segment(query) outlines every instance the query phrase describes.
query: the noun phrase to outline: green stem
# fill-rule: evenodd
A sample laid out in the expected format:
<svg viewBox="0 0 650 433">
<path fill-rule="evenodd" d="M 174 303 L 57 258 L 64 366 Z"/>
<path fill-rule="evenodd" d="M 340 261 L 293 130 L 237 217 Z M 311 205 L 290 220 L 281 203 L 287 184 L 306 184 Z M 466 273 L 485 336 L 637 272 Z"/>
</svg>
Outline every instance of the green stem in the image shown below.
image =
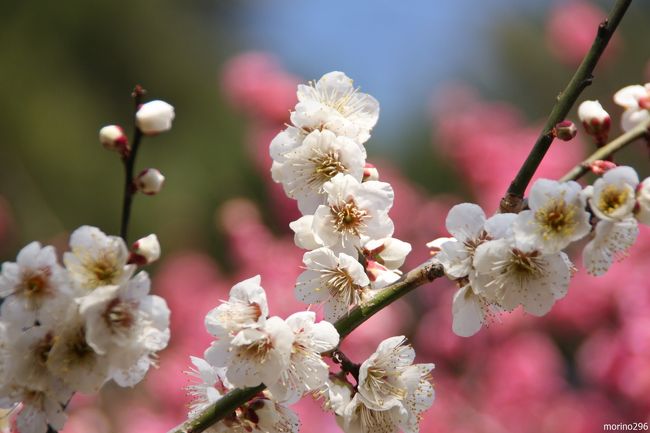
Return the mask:
<svg viewBox="0 0 650 433">
<path fill-rule="evenodd" d="M 577 100 L 583 90 L 590 85 L 593 79 L 593 71 L 612 36 L 632 1 L 633 0 L 618 0 L 607 17 L 599 26 L 594 42 L 567 86 L 559 96 L 539 136 L 527 158 L 509 187 L 506 195 L 502 198 L 500 207 L 502 212 L 515 212 L 520 211 L 525 191 L 533 176 L 549 148 L 553 140 L 552 130 L 554 126 L 565 118 Z"/>
<path fill-rule="evenodd" d="M 436 261 L 430 260 L 408 272 L 399 280 L 383 289 L 367 302 L 351 310 L 347 315 L 336 321 L 334 325 L 339 333 L 341 340 L 368 319 L 385 307 L 414 289 L 443 276 L 444 272 L 443 266 Z M 256 387 L 232 390 L 212 405 L 207 408 L 196 417 L 169 431 L 169 433 L 197 433 L 202 432 L 248 401 L 266 388 L 263 384 Z"/>
<path fill-rule="evenodd" d="M 642 137 L 649 137 L 650 120 L 649 120 L 638 125 L 629 131 L 621 135 L 607 144 L 600 148 L 586 159 L 572 169 L 559 180 L 562 182 L 578 179 L 590 171 L 589 168 L 590 164 L 598 160 L 604 160 L 624 147 Z"/>
</svg>

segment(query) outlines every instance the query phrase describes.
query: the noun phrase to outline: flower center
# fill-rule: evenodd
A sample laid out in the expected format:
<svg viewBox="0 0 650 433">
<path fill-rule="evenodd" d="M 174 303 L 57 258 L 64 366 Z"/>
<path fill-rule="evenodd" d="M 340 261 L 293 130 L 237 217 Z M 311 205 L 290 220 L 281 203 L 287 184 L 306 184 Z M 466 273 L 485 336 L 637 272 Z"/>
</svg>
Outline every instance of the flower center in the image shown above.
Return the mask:
<svg viewBox="0 0 650 433">
<path fill-rule="evenodd" d="M 539 253 L 535 251 L 528 253 L 523 252 L 515 248 L 511 249 L 511 256 L 508 268 L 508 272 L 522 279 L 536 278 L 542 274 L 542 268 L 539 259 Z"/>
<path fill-rule="evenodd" d="M 343 298 L 347 305 L 352 305 L 360 302 L 363 289 L 362 287 L 354 283 L 353 279 L 346 270 L 339 267 L 335 269 L 328 270 L 324 273 L 326 278 L 325 285 L 333 298 Z"/>
<path fill-rule="evenodd" d="M 262 338 L 242 347 L 242 353 L 244 357 L 257 360 L 260 364 L 265 362 L 269 352 L 273 349 L 273 344 L 269 338 Z"/>
<path fill-rule="evenodd" d="M 408 391 L 392 383 L 389 378 L 399 376 L 401 373 L 401 369 L 389 371 L 380 367 L 376 366 L 368 369 L 367 384 L 373 395 L 378 405 L 384 405 L 384 396 L 391 396 L 401 400 L 405 398 Z"/>
<path fill-rule="evenodd" d="M 467 239 L 464 243 L 465 248 L 469 255 L 473 256 L 477 247 L 483 243 L 492 239 L 485 230 L 482 230 L 478 237 L 474 239 Z"/>
<path fill-rule="evenodd" d="M 356 409 L 362 427 L 360 431 L 369 432 L 388 432 L 394 430 L 395 424 L 391 417 L 391 410 L 376 411 L 369 408 L 362 403 L 360 403 Z"/>
<path fill-rule="evenodd" d="M 338 152 L 332 151 L 324 152 L 317 150 L 316 155 L 307 160 L 313 165 L 313 171 L 307 182 L 310 186 L 321 190 L 323 184 L 333 178 L 336 174 L 347 172 L 347 169 L 339 159 Z"/>
<path fill-rule="evenodd" d="M 35 272 L 29 273 L 23 276 L 23 281 L 21 286 L 18 290 L 22 295 L 29 299 L 35 300 L 46 296 L 50 293 L 49 280 L 51 272 L 49 268 L 45 268 Z"/>
<path fill-rule="evenodd" d="M 92 274 L 94 275 L 99 286 L 103 283 L 107 284 L 113 282 L 118 275 L 119 271 L 116 265 L 115 261 L 104 258 L 103 260 L 99 260 L 93 263 L 91 269 Z"/>
<path fill-rule="evenodd" d="M 535 219 L 538 223 L 541 229 L 543 238 L 548 239 L 553 236 L 567 236 L 573 233 L 577 224 L 576 217 L 576 206 L 567 204 L 563 199 L 559 198 L 553 200 L 546 206 L 535 213 Z"/>
<path fill-rule="evenodd" d="M 626 203 L 629 195 L 629 192 L 627 188 L 620 188 L 615 185 L 607 185 L 602 192 L 598 204 L 600 210 L 607 215 L 610 215 Z"/>
<path fill-rule="evenodd" d="M 135 318 L 132 311 L 132 305 L 123 301 L 118 298 L 116 298 L 109 303 L 104 313 L 103 317 L 107 326 L 112 333 L 129 330 L 135 322 Z"/>
<path fill-rule="evenodd" d="M 330 207 L 330 211 L 332 215 L 334 227 L 336 231 L 349 234 L 356 236 L 360 236 L 360 229 L 364 224 L 364 219 L 369 217 L 366 211 L 358 208 L 353 199 L 349 199 L 348 201 L 342 204 L 338 204 Z"/>
</svg>

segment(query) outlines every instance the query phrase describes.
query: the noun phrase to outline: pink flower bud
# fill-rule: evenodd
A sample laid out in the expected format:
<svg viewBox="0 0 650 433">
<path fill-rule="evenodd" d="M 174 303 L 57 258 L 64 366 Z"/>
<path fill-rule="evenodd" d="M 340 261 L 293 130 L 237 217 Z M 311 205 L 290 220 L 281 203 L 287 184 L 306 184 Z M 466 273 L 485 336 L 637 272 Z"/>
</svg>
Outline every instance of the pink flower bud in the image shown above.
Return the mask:
<svg viewBox="0 0 650 433">
<path fill-rule="evenodd" d="M 554 136 L 559 139 L 563 141 L 569 141 L 575 137 L 577 133 L 577 129 L 574 123 L 568 120 L 564 120 L 556 125 L 552 131 Z"/>
<path fill-rule="evenodd" d="M 603 160 L 597 160 L 589 164 L 588 169 L 597 175 L 601 175 L 617 166 L 614 162 Z"/>
<path fill-rule="evenodd" d="M 147 168 L 138 175 L 134 181 L 137 190 L 145 194 L 150 195 L 154 195 L 158 193 L 161 189 L 163 185 L 165 178 L 160 171 L 154 168 Z"/>
<path fill-rule="evenodd" d="M 375 281 L 380 278 L 381 274 L 385 272 L 389 272 L 388 268 L 374 260 L 367 260 L 365 270 L 368 277 L 370 281 Z"/>
<path fill-rule="evenodd" d="M 379 173 L 377 169 L 373 164 L 367 163 L 366 163 L 364 167 L 363 173 L 363 177 L 362 181 L 375 181 L 379 179 Z"/>
<path fill-rule="evenodd" d="M 106 149 L 119 152 L 121 155 L 125 156 L 130 150 L 127 136 L 124 133 L 124 129 L 117 125 L 109 125 L 100 129 L 99 134 L 99 141 Z"/>
<path fill-rule="evenodd" d="M 149 264 L 159 259 L 161 253 L 160 246 L 157 236 L 154 233 L 140 239 L 133 243 L 131 253 L 128 262 L 131 264 L 135 264 L 140 266 Z"/>
<path fill-rule="evenodd" d="M 154 100 L 140 106 L 136 114 L 136 126 L 145 134 L 150 135 L 154 135 L 171 129 L 172 124 L 175 114 L 173 106 L 161 100 Z"/>
<path fill-rule="evenodd" d="M 595 137 L 602 142 L 606 141 L 611 125 L 611 116 L 606 112 L 598 101 L 589 101 L 589 100 L 581 103 L 578 109 L 578 115 L 587 133 Z"/>
</svg>

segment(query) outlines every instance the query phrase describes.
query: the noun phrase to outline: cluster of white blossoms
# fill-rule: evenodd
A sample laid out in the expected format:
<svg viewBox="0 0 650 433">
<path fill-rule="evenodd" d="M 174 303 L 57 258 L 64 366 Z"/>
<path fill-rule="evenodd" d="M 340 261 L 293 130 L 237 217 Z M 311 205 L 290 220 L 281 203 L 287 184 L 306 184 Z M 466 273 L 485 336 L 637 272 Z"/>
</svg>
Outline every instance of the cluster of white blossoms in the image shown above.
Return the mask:
<svg viewBox="0 0 650 433">
<path fill-rule="evenodd" d="M 299 101 L 291 115 L 292 124 L 274 138 L 270 146 L 273 179 L 282 184 L 288 196 L 297 200 L 302 217 L 291 224 L 297 246 L 308 250 L 303 259 L 306 270 L 298 279 L 295 292 L 298 299 L 309 304 L 323 304 L 326 320 L 334 321 L 346 313 L 349 309 L 372 296 L 376 291 L 400 278 L 401 274 L 399 270 L 411 248 L 409 244 L 392 237 L 394 228 L 388 213 L 393 204 L 393 189 L 388 183 L 378 181 L 378 172 L 371 164 L 367 164 L 364 143 L 368 140 L 379 115 L 379 104 L 372 96 L 358 91 L 351 79 L 341 72 L 330 72 L 313 85 L 300 85 L 297 92 Z"/>
<path fill-rule="evenodd" d="M 609 170 L 591 186 L 583 188 L 575 181 L 561 182 L 541 178 L 533 184 L 528 200 L 528 209 L 517 214 L 505 213 L 486 218 L 482 209 L 475 204 L 465 203 L 453 207 L 447 216 L 446 227 L 454 238 L 441 238 L 428 245 L 436 251 L 436 258 L 444 265 L 447 276 L 457 281 L 460 288 L 453 299 L 453 330 L 457 335 L 470 336 L 477 332 L 493 313 L 513 310 L 521 305 L 528 314 L 542 316 L 549 312 L 555 301 L 566 295 L 570 279 L 575 269 L 564 250 L 571 244 L 588 236 L 589 240 L 583 250 L 582 262 L 588 272 L 595 276 L 604 274 L 616 259 L 621 259 L 638 236 L 638 222 L 650 225 L 650 177 L 640 184 L 636 172 L 628 166 L 620 166 Z"/>
<path fill-rule="evenodd" d="M 323 399 L 325 408 L 335 413 L 339 426 L 347 433 L 391 433 L 399 431 L 406 433 L 417 433 L 422 413 L 432 405 L 435 395 L 431 379 L 432 364 L 413 364 L 415 352 L 402 335 L 386 339 L 380 343 L 376 351 L 360 366 L 356 387 L 339 376 L 332 376 L 320 391 L 320 395 Z"/>
<path fill-rule="evenodd" d="M 32 242 L 20 251 L 15 262 L 3 263 L 0 278 L 0 294 L 2 301 L 0 308 L 0 406 L 16 411 L 16 424 L 20 433 L 45 433 L 48 425 L 57 430 L 62 429 L 65 421 L 65 409 L 74 392 L 93 393 L 111 379 L 121 386 L 132 386 L 141 381 L 150 366 L 156 363 L 156 353 L 166 347 L 169 339 L 169 311 L 163 298 L 149 294 L 150 281 L 146 272 L 142 271 L 134 275 L 138 265 L 146 264 L 158 258 L 161 250 L 154 234 L 136 242 L 130 254 L 122 238 L 106 235 L 96 227 L 82 226 L 71 234 L 69 252 L 64 253 L 62 266 L 58 263 L 55 248 Z"/>
<path fill-rule="evenodd" d="M 236 387 L 250 387 L 264 384 L 268 389 L 239 409 L 232 415 L 211 427 L 210 432 L 233 431 L 255 431 L 285 433 L 298 431 L 299 423 L 295 414 L 286 406 L 299 400 L 304 394 L 315 391 L 325 383 L 330 370 L 319 354 L 335 348 L 339 342 L 339 335 L 333 325 L 327 321 L 315 322 L 315 313 L 307 311 L 296 313 L 284 320 L 276 316 L 268 317 L 268 306 L 265 292 L 260 283 L 260 275 L 241 282 L 232 287 L 229 299 L 208 313 L 205 320 L 206 330 L 216 338 L 205 354 L 205 359 L 193 358 L 194 370 L 193 375 L 201 381 L 189 388 L 194 400 L 189 416 L 196 416 L 204 408 L 220 399 L 224 393 Z"/>
<path fill-rule="evenodd" d="M 393 203 L 393 190 L 389 184 L 378 181 L 377 169 L 366 163 L 365 144 L 378 117 L 379 108 L 376 100 L 353 87 L 352 80 L 339 71 L 325 74 L 316 84 L 298 87 L 298 103 L 291 115 L 291 124 L 272 141 L 270 150 L 273 161 L 272 174 L 275 181 L 282 184 L 288 196 L 297 200 L 302 217 L 290 224 L 298 246 L 308 250 L 303 259 L 306 270 L 297 278 L 295 296 L 307 304 L 323 304 L 325 321 L 315 322 L 315 312 L 298 312 L 287 318 L 269 317 L 266 295 L 257 276 L 239 283 L 231 289 L 229 299 L 206 315 L 206 328 L 216 339 L 202 358 L 192 358 L 193 368 L 190 374 L 199 381 L 188 388 L 195 399 L 189 414 L 191 419 L 235 388 L 265 385 L 267 389 L 207 430 L 213 433 L 225 431 L 279 433 L 297 432 L 300 425 L 296 416 L 288 407 L 306 394 L 326 400 L 325 409 L 334 413 L 346 433 L 370 433 L 417 432 L 421 413 L 433 404 L 434 394 L 430 374 L 434 364 L 413 364 L 415 352 L 403 337 L 392 337 L 381 343 L 377 351 L 361 365 L 348 365 L 335 357 L 340 335 L 331 323 L 348 314 L 349 310 L 370 298 L 380 289 L 401 278 L 399 268 L 412 248 L 409 244 L 392 237 L 394 225 L 387 214 Z M 321 357 L 325 352 L 341 365 L 341 371 L 335 375 Z M 346 380 L 349 373 L 355 378 L 356 386 Z"/>
</svg>

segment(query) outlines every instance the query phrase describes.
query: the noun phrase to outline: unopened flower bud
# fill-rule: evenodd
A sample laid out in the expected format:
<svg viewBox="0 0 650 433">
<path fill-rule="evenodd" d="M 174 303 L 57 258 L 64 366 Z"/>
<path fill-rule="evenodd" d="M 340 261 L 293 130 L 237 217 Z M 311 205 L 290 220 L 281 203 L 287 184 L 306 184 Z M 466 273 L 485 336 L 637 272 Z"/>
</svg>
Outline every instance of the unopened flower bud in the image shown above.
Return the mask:
<svg viewBox="0 0 650 433">
<path fill-rule="evenodd" d="M 363 177 L 362 181 L 375 181 L 379 180 L 379 173 L 377 169 L 373 164 L 367 163 L 366 163 L 364 167 L 363 173 Z"/>
<path fill-rule="evenodd" d="M 145 194 L 149 195 L 153 195 L 158 193 L 161 189 L 163 185 L 165 178 L 160 171 L 154 168 L 147 168 L 141 172 L 136 178 L 134 182 L 137 190 Z"/>
<path fill-rule="evenodd" d="M 116 151 L 123 155 L 127 154 L 129 150 L 129 145 L 127 136 L 124 134 L 124 130 L 118 125 L 109 125 L 100 129 L 99 134 L 99 138 L 100 142 L 106 149 Z"/>
<path fill-rule="evenodd" d="M 605 141 L 609 132 L 611 124 L 611 116 L 606 112 L 598 101 L 590 101 L 588 100 L 581 103 L 578 109 L 578 115 L 587 133 L 595 137 L 600 141 Z"/>
<path fill-rule="evenodd" d="M 637 188 L 636 197 L 637 201 L 635 209 L 635 216 L 638 221 L 646 225 L 650 225 L 650 178 L 646 178 L 641 182 Z"/>
<path fill-rule="evenodd" d="M 128 262 L 134 264 L 141 266 L 144 265 L 149 264 L 159 259 L 161 251 L 159 242 L 157 237 L 154 233 L 140 239 L 133 243 L 131 253 Z"/>
<path fill-rule="evenodd" d="M 173 106 L 161 100 L 156 100 L 143 104 L 136 113 L 136 126 L 145 134 L 154 135 L 171 129 L 173 118 L 174 120 L 175 115 Z"/>
<path fill-rule="evenodd" d="M 553 135 L 557 138 L 563 141 L 569 141 L 575 137 L 577 133 L 577 129 L 574 123 L 568 120 L 564 120 L 556 125 L 553 130 Z"/>
<path fill-rule="evenodd" d="M 589 170 L 593 172 L 593 173 L 597 175 L 601 175 L 611 169 L 612 169 L 618 166 L 612 161 L 600 160 L 596 160 L 588 165 Z"/>
</svg>

